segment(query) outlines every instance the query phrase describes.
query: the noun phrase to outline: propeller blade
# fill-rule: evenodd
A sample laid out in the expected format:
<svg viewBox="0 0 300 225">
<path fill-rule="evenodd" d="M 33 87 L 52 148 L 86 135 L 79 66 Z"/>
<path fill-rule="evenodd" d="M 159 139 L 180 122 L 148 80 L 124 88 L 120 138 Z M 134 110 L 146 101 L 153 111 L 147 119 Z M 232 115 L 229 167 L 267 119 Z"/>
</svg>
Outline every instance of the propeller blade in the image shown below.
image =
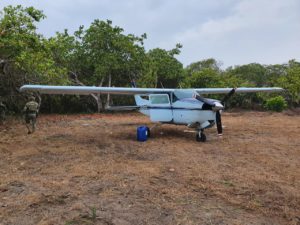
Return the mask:
<svg viewBox="0 0 300 225">
<path fill-rule="evenodd" d="M 195 96 L 194 94 L 194 98 L 195 98 L 199 101 L 203 102 L 204 103 L 202 107 L 203 110 L 211 110 L 216 111 L 224 109 L 224 107 L 219 101 L 208 99 L 196 94 Z"/>
<path fill-rule="evenodd" d="M 223 132 L 222 127 L 221 114 L 219 110 L 216 112 L 216 123 L 218 135 L 222 135 L 222 130 Z"/>
<path fill-rule="evenodd" d="M 222 100 L 221 103 L 224 105 L 225 102 L 228 101 L 229 98 L 235 93 L 236 89 L 237 88 L 234 88 L 226 95 L 225 96 Z"/>
<path fill-rule="evenodd" d="M 195 97 L 197 100 L 207 104 L 208 105 L 213 106 L 211 107 L 215 106 L 215 102 L 214 102 L 203 97 L 199 95 L 195 95 Z"/>
</svg>

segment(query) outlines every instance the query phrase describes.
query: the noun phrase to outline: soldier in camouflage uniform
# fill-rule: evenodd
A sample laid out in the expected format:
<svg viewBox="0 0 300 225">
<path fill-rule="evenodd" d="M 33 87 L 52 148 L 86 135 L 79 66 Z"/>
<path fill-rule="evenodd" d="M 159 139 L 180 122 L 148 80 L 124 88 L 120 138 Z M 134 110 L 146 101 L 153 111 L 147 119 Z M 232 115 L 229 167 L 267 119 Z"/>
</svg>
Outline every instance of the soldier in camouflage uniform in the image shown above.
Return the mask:
<svg viewBox="0 0 300 225">
<path fill-rule="evenodd" d="M 5 103 L 4 105 L 0 99 L 0 124 L 3 124 L 5 120 L 5 116 L 7 108 L 6 109 Z"/>
<path fill-rule="evenodd" d="M 36 127 L 36 121 L 38 114 L 39 109 L 39 105 L 35 100 L 35 96 L 34 98 L 33 96 L 29 98 L 29 102 L 27 102 L 23 110 L 24 114 L 25 114 L 25 118 L 26 126 L 28 130 L 28 134 L 30 134 L 34 132 Z"/>
</svg>

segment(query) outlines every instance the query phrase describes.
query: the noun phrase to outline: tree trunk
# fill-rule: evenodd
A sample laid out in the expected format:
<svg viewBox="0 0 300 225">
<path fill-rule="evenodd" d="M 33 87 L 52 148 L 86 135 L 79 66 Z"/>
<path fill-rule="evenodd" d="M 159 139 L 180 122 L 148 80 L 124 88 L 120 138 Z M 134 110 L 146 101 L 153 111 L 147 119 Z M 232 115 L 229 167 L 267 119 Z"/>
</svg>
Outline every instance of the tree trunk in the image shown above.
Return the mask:
<svg viewBox="0 0 300 225">
<path fill-rule="evenodd" d="M 110 105 L 111 101 L 110 94 L 107 94 L 107 100 L 106 101 L 105 108 L 108 108 Z M 111 81 L 112 77 L 111 79 L 111 74 L 109 74 L 108 85 L 110 88 L 111 86 Z"/>
<path fill-rule="evenodd" d="M 96 98 L 97 108 L 97 112 L 99 113 L 103 111 L 103 103 L 101 98 L 101 94 L 97 94 L 97 100 Z"/>
<path fill-rule="evenodd" d="M 98 94 L 91 94 L 91 96 L 95 99 L 97 106 L 97 111 L 99 114 L 102 110 L 103 112 L 103 103 L 101 98 L 101 94 L 100 93 Z M 83 83 L 78 80 L 77 75 L 73 72 L 71 72 L 72 77 L 71 78 L 76 84 L 82 86 L 86 86 Z M 104 77 L 103 77 L 100 82 L 98 86 L 99 87 L 101 87 L 102 86 L 104 81 Z"/>
<path fill-rule="evenodd" d="M 99 114 L 102 110 L 103 112 L 103 103 L 101 98 L 101 94 L 100 93 L 96 96 L 98 96 L 97 104 L 98 108 L 98 112 Z M 103 76 L 100 82 L 99 87 L 102 87 L 104 81 L 104 77 Z"/>
<path fill-rule="evenodd" d="M 94 95 L 96 94 L 91 94 L 91 96 L 95 99 L 97 106 L 97 112 L 99 113 L 103 110 L 103 106 L 101 96 L 100 94 Z"/>
<path fill-rule="evenodd" d="M 42 104 L 42 99 L 39 93 L 35 93 L 36 96 L 38 100 L 38 112 L 40 110 L 41 102 Z"/>
</svg>

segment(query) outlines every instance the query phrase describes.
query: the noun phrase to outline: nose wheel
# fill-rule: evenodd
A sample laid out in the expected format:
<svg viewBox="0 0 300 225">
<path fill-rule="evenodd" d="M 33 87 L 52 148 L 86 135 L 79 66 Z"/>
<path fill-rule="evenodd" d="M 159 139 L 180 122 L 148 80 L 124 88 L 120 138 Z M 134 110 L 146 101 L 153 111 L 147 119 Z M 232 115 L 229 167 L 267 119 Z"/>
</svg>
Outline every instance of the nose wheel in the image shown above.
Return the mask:
<svg viewBox="0 0 300 225">
<path fill-rule="evenodd" d="M 201 142 L 205 142 L 206 140 L 206 136 L 203 131 L 204 130 L 202 130 L 198 132 L 196 136 L 196 141 Z"/>
</svg>

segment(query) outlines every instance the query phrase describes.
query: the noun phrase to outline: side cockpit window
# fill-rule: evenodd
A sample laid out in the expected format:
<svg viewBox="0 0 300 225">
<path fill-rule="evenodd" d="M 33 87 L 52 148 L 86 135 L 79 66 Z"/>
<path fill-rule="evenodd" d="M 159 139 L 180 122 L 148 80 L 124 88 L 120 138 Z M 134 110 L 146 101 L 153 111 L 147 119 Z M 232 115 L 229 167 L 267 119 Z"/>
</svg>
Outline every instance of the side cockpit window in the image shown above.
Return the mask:
<svg viewBox="0 0 300 225">
<path fill-rule="evenodd" d="M 152 94 L 154 95 L 150 95 L 150 103 L 153 104 L 170 104 L 169 98 L 168 94 Z"/>
<path fill-rule="evenodd" d="M 179 100 L 179 98 L 176 98 L 178 97 L 174 94 L 172 94 L 172 101 L 173 103 Z"/>
</svg>

